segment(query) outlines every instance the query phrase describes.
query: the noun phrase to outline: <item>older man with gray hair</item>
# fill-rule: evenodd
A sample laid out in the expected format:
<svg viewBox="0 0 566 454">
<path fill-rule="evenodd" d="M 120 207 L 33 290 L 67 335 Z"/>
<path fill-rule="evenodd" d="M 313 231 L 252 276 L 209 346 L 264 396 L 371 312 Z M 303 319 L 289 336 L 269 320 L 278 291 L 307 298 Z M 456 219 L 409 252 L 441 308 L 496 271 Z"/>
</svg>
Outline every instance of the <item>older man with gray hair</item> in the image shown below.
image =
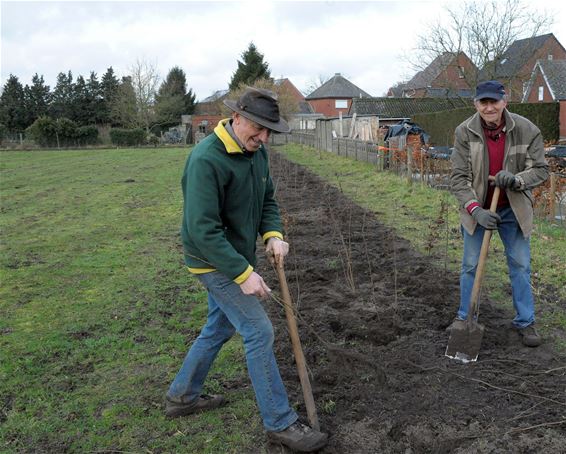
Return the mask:
<svg viewBox="0 0 566 454">
<path fill-rule="evenodd" d="M 451 188 L 460 205 L 460 216 L 464 241 L 464 248 L 460 279 L 460 306 L 454 321 L 448 329 L 454 327 L 463 328 L 467 317 L 471 294 L 485 229 L 497 230 L 504 245 L 512 291 L 513 304 L 516 314 L 511 325 L 519 334 L 524 345 L 531 347 L 539 346 L 542 341 L 535 327 L 534 297 L 531 290 L 530 245 L 530 236 L 533 229 L 533 200 L 532 189 L 543 183 L 548 177 L 548 165 L 545 160 L 543 142 L 540 130 L 528 119 L 508 111 L 504 87 L 499 81 L 491 80 L 478 84 L 474 104 L 477 112 L 456 128 L 454 151 L 451 158 L 452 163 Z M 495 186 L 502 188 L 495 213 L 489 210 Z M 494 177 L 494 183 L 490 183 L 490 177 Z"/>
</svg>

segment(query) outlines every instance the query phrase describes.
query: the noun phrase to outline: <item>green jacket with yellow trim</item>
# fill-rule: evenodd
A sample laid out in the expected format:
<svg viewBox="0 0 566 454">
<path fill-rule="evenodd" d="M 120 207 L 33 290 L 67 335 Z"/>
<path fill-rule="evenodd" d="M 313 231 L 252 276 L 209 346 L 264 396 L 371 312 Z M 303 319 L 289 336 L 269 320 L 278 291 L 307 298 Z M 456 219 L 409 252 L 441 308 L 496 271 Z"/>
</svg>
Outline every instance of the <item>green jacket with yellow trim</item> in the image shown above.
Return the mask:
<svg viewBox="0 0 566 454">
<path fill-rule="evenodd" d="M 198 144 L 188 156 L 182 180 L 184 206 L 181 233 L 184 249 L 185 262 L 191 272 L 198 274 L 218 270 L 237 283 L 243 283 L 252 272 L 256 262 L 256 241 L 259 233 L 265 242 L 270 237 L 282 238 L 282 229 L 278 207 L 274 197 L 274 190 L 269 170 L 267 153 L 263 145 L 255 152 L 244 152 L 224 128 L 229 119 L 221 120 L 213 133 Z"/>
</svg>

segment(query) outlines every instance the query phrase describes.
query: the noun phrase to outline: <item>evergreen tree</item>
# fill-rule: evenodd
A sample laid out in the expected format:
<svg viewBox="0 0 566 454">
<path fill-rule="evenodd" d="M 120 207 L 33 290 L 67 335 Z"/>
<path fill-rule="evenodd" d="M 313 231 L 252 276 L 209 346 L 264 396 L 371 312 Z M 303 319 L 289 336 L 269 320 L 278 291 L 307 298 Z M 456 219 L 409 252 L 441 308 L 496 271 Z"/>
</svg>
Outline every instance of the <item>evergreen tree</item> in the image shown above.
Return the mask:
<svg viewBox="0 0 566 454">
<path fill-rule="evenodd" d="M 29 125 L 26 113 L 24 88 L 15 75 L 10 75 L 4 86 L 0 99 L 0 123 L 4 124 L 9 132 L 22 132 Z"/>
<path fill-rule="evenodd" d="M 136 128 L 145 127 L 138 114 L 136 95 L 130 76 L 127 77 L 123 77 L 112 103 L 112 108 L 110 116 L 113 125 L 128 128 Z"/>
<path fill-rule="evenodd" d="M 100 123 L 112 123 L 112 110 L 120 89 L 120 82 L 115 75 L 112 67 L 109 67 L 101 80 L 100 87 L 100 91 L 102 98 L 100 109 Z"/>
<path fill-rule="evenodd" d="M 86 84 L 89 118 L 89 125 L 103 123 L 104 115 L 104 102 L 102 94 L 102 88 L 101 84 L 98 80 L 96 72 L 91 71 L 90 76 Z"/>
<path fill-rule="evenodd" d="M 73 79 L 72 72 L 70 71 L 66 74 L 62 72 L 57 75 L 57 82 L 52 95 L 52 102 L 50 108 L 50 115 L 54 118 L 61 118 L 63 117 L 72 119 L 74 115 L 73 109 L 74 109 L 73 101 L 74 95 Z"/>
<path fill-rule="evenodd" d="M 247 50 L 242 53 L 242 61 L 238 61 L 238 67 L 232 78 L 229 87 L 230 91 L 234 91 L 239 87 L 245 85 L 253 85 L 257 80 L 264 79 L 271 79 L 268 63 L 263 61 L 264 55 L 259 53 L 255 45 L 251 42 Z"/>
<path fill-rule="evenodd" d="M 155 108 L 157 116 L 156 120 L 159 127 L 162 129 L 179 123 L 181 115 L 186 114 L 193 114 L 196 97 L 191 88 L 187 93 L 186 84 L 186 76 L 183 70 L 178 67 L 173 67 L 169 72 L 166 78 L 161 85 L 156 96 L 156 101 Z"/>
<path fill-rule="evenodd" d="M 39 117 L 47 115 L 51 98 L 50 87 L 45 84 L 43 76 L 40 76 L 36 73 L 32 78 L 32 82 L 31 86 L 25 86 L 24 91 L 26 115 L 28 126 L 32 124 Z"/>
<path fill-rule="evenodd" d="M 194 113 L 196 104 L 196 95 L 192 90 L 190 87 L 188 91 L 185 95 L 184 100 L 184 114 L 189 115 Z"/>
<path fill-rule="evenodd" d="M 92 123 L 91 116 L 89 95 L 86 82 L 83 76 L 79 75 L 73 85 L 73 93 L 71 99 L 71 103 L 70 110 L 71 114 L 68 118 L 77 123 L 78 125 L 83 126 Z"/>
</svg>

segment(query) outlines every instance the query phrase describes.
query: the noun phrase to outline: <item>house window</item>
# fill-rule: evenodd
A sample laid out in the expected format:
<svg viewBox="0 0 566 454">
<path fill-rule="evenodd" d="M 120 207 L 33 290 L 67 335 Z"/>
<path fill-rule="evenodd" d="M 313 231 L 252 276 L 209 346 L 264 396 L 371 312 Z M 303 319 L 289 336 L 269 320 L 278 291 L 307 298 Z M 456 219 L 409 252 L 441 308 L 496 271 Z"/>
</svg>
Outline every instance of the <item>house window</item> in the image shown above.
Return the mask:
<svg viewBox="0 0 566 454">
<path fill-rule="evenodd" d="M 338 109 L 346 109 L 348 106 L 348 101 L 346 100 L 335 100 L 335 108 Z"/>
<path fill-rule="evenodd" d="M 544 88 L 543 86 L 539 86 L 538 89 L 538 101 L 543 101 L 544 93 Z"/>
<path fill-rule="evenodd" d="M 202 133 L 206 134 L 207 130 L 207 127 L 209 123 L 208 120 L 202 120 L 198 126 L 198 130 L 201 134 Z"/>
<path fill-rule="evenodd" d="M 553 56 L 552 54 L 548 54 L 547 58 L 550 62 L 551 61 L 553 60 Z"/>
<path fill-rule="evenodd" d="M 462 79 L 465 77 L 465 68 L 463 66 L 459 66 L 458 68 L 459 78 Z"/>
</svg>

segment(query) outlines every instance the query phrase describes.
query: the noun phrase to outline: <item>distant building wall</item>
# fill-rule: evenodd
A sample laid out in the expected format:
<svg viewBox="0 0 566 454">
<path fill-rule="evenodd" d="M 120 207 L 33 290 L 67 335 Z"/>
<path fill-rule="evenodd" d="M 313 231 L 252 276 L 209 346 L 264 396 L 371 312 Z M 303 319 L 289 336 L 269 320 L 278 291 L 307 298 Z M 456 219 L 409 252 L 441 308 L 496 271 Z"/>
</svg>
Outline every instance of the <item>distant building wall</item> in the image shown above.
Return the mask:
<svg viewBox="0 0 566 454">
<path fill-rule="evenodd" d="M 537 69 L 536 77 L 533 83 L 528 97 L 526 102 L 530 103 L 545 102 L 553 102 L 554 100 L 551 95 L 549 88 L 544 79 L 540 70 Z M 543 93 L 543 98 L 541 101 L 539 98 L 539 87 L 542 87 Z"/>
<path fill-rule="evenodd" d="M 560 109 L 559 120 L 560 124 L 559 129 L 559 134 L 560 138 L 562 138 L 566 139 L 566 100 L 561 100 L 560 103 Z"/>
<path fill-rule="evenodd" d="M 308 100 L 315 113 L 319 113 L 324 115 L 327 117 L 335 117 L 339 116 L 339 112 L 342 112 L 343 116 L 347 114 L 352 103 L 352 100 L 347 98 L 328 98 L 324 99 L 320 99 Z M 346 101 L 346 106 L 343 108 L 336 108 L 336 100 L 342 101 Z"/>
<path fill-rule="evenodd" d="M 223 117 L 220 115 L 193 115 L 192 120 L 192 126 L 193 142 L 196 142 L 196 133 L 203 133 L 207 135 L 213 132 L 218 123 Z"/>
<path fill-rule="evenodd" d="M 529 80 L 537 60 L 547 60 L 550 54 L 553 60 L 562 60 L 566 59 L 566 52 L 559 42 L 555 39 L 548 39 L 541 48 L 537 49 L 524 65 L 518 70 L 513 79 L 510 81 L 500 80 L 505 85 L 506 91 L 509 97 L 508 101 L 520 102 L 523 96 L 525 85 Z"/>
</svg>

